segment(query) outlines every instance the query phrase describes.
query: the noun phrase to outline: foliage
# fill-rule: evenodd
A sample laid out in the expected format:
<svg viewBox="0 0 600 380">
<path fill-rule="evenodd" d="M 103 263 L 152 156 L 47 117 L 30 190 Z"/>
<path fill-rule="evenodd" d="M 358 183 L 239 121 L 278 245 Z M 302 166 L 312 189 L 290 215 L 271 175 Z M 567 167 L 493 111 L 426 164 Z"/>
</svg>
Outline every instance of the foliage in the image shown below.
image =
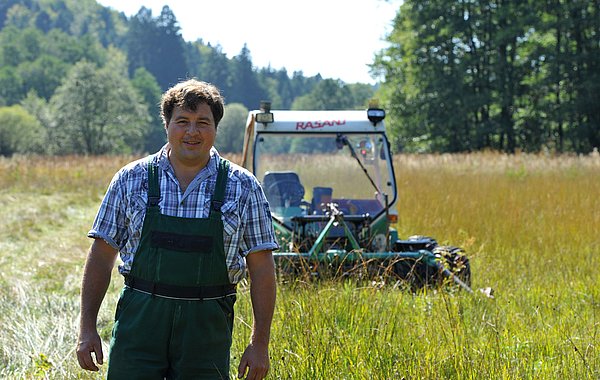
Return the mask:
<svg viewBox="0 0 600 380">
<path fill-rule="evenodd" d="M 197 41 L 189 45 L 190 57 L 196 58 L 194 62 L 190 62 L 190 71 L 195 76 L 218 86 L 226 97 L 231 93 L 231 81 L 232 77 L 231 72 L 231 64 L 225 53 L 222 52 L 222 48 L 218 45 L 214 47 L 204 45 L 201 41 Z"/>
<path fill-rule="evenodd" d="M 74 66 L 64 84 L 58 88 L 50 103 L 57 123 L 53 132 L 54 141 L 58 144 L 57 153 L 64 154 L 80 153 L 91 154 L 101 154 L 111 152 L 125 152 L 138 151 L 142 149 L 140 137 L 149 120 L 147 108 L 129 82 L 112 70 L 98 69 L 93 64 L 82 61 Z"/>
<path fill-rule="evenodd" d="M 325 79 L 316 84 L 310 93 L 296 98 L 292 105 L 292 109 L 297 110 L 333 110 L 358 109 L 365 108 L 365 102 L 372 96 L 372 91 L 368 86 L 362 85 L 345 85 L 341 80 Z M 363 92 L 358 92 L 363 89 Z"/>
<path fill-rule="evenodd" d="M 95 99 L 99 96 L 109 96 L 110 91 L 88 89 L 88 95 L 93 95 L 95 104 L 103 107 L 76 108 L 70 112 L 72 125 L 64 126 L 61 119 L 54 119 L 65 112 L 50 112 L 46 103 L 36 100 L 44 109 L 33 112 L 44 128 L 48 141 L 46 153 L 92 152 L 155 151 L 165 142 L 165 136 L 157 108 L 161 92 L 179 80 L 194 77 L 213 83 L 221 89 L 228 103 L 241 103 L 248 108 L 256 108 L 261 100 L 272 100 L 274 108 L 289 108 L 296 97 L 306 94 L 323 79 L 319 76 L 308 78 L 297 72 L 290 78 L 285 69 L 275 71 L 270 68 L 256 69 L 252 63 L 250 50 L 245 45 L 237 56 L 230 58 L 223 53 L 221 47 L 203 43 L 202 39 L 192 42 L 183 41 L 176 17 L 168 6 L 164 6 L 159 15 L 154 16 L 149 8 L 143 7 L 131 18 L 101 6 L 93 0 L 7 0 L 0 3 L 0 107 L 22 103 L 31 93 L 47 102 L 52 98 L 51 107 L 56 107 L 57 99 L 68 96 L 64 89 L 57 95 L 58 86 L 83 90 L 78 84 L 65 82 L 73 79 L 73 67 L 80 62 L 85 61 L 95 65 L 101 76 L 112 70 L 120 78 L 122 90 L 126 92 L 133 86 L 149 112 L 148 117 L 143 117 L 132 124 L 127 136 L 110 142 L 115 125 L 120 125 L 138 115 L 136 100 L 133 106 L 134 115 L 125 116 L 123 108 L 111 108 L 116 102 L 109 99 Z M 367 93 L 359 91 L 352 107 L 365 103 Z M 116 123 L 100 127 L 107 114 L 111 114 Z M 83 120 L 93 127 L 74 126 L 76 120 Z M 86 139 L 83 135 L 93 136 L 92 131 L 101 132 L 95 140 Z M 237 150 L 241 148 L 232 146 L 226 149 Z"/>
<path fill-rule="evenodd" d="M 265 91 L 259 86 L 259 82 L 253 70 L 250 51 L 245 44 L 239 54 L 233 58 L 231 69 L 231 91 L 227 98 L 229 102 L 234 102 L 241 103 L 245 105 L 255 105 L 266 97 Z"/>
<path fill-rule="evenodd" d="M 164 6 L 160 14 L 156 19 L 152 17 L 152 10 L 142 7 L 138 13 L 131 18 L 126 38 L 127 53 L 129 60 L 129 69 L 131 74 L 138 68 L 143 67 L 153 74 L 163 91 L 175 84 L 178 80 L 185 79 L 187 72 L 185 64 L 184 43 L 180 33 L 180 28 L 174 15 L 168 6 Z"/>
<path fill-rule="evenodd" d="M 215 146 L 220 153 L 241 153 L 243 145 L 246 122 L 248 115 L 248 109 L 240 103 L 233 103 L 225 106 L 225 111 L 224 116 L 218 126 Z"/>
<path fill-rule="evenodd" d="M 597 32 L 600 28 L 599 1 L 528 1 L 514 2 L 497 0 L 493 1 L 405 1 L 396 17 L 393 30 L 388 37 L 390 47 L 380 52 L 373 67 L 374 71 L 385 76 L 380 94 L 390 112 L 397 149 L 452 152 L 491 149 L 513 152 L 520 150 L 536 152 L 542 150 L 589 152 L 600 146 L 600 119 L 594 110 L 600 106 L 599 67 L 600 47 L 597 43 Z"/>
<path fill-rule="evenodd" d="M 22 153 L 35 152 L 39 153 L 43 152 L 43 146 L 45 139 L 43 127 L 37 119 L 24 108 L 20 104 L 7 107 L 0 107 L 0 155 L 5 156 L 10 156 L 17 153 Z"/>
<path fill-rule="evenodd" d="M 204 43 L 201 39 L 191 42 L 183 40 L 177 20 L 167 5 L 156 17 L 144 6 L 131 18 L 99 5 L 93 0 L 5 0 L 0 5 L 0 106 L 19 104 L 32 92 L 48 101 L 76 63 L 85 60 L 101 68 L 112 65 L 112 61 L 124 59 L 128 69 L 122 80 L 136 83 L 148 110 L 155 110 L 154 95 L 150 96 L 149 77 L 135 78 L 138 69 L 146 69 L 162 90 L 179 80 L 194 77 L 211 82 L 220 87 L 229 103 L 242 103 L 247 109 L 256 109 L 260 100 L 271 100 L 275 109 L 351 109 L 364 108 L 375 92 L 388 114 L 395 149 L 416 152 L 459 152 L 491 149 L 506 152 L 534 152 L 547 151 L 588 153 L 600 147 L 600 83 L 600 48 L 596 39 L 600 28 L 599 1 L 471 1 L 403 1 L 388 39 L 390 46 L 379 53 L 371 66 L 372 74 L 385 81 L 378 87 L 361 84 L 348 84 L 319 76 L 305 77 L 302 72 L 288 73 L 285 69 L 255 68 L 252 63 L 250 49 L 245 45 L 235 57 L 227 57 L 220 47 Z M 153 112 L 143 128 L 142 142 L 129 146 L 130 150 L 151 151 L 164 142 L 164 136 Z M 58 135 L 47 129 L 51 145 L 59 146 L 60 142 L 51 140 Z M 40 120 L 43 126 L 58 125 L 56 120 Z"/>
<path fill-rule="evenodd" d="M 24 87 L 22 78 L 14 67 L 8 66 L 0 66 L 0 105 L 6 105 L 13 104 L 13 99 L 17 99 L 22 96 Z"/>
<path fill-rule="evenodd" d="M 6 85 L 0 94 L 5 104 L 9 105 L 19 103 L 31 89 L 47 100 L 51 97 L 66 75 L 71 66 L 80 60 L 85 59 L 102 65 L 105 61 L 106 54 L 103 48 L 89 36 L 77 38 L 57 29 L 53 29 L 45 35 L 37 29 L 30 27 L 20 30 L 12 26 L 0 30 L 0 42 L 2 43 L 0 51 L 0 63 L 2 67 L 0 71 L 0 83 Z"/>
<path fill-rule="evenodd" d="M 166 142 L 166 135 L 160 114 L 160 108 L 161 90 L 159 85 L 153 75 L 144 68 L 137 68 L 131 81 L 132 85 L 142 97 L 145 104 L 149 105 L 149 117 L 151 120 L 149 127 L 145 131 L 143 139 L 145 143 L 144 148 L 145 152 L 154 152 L 161 148 Z"/>
</svg>

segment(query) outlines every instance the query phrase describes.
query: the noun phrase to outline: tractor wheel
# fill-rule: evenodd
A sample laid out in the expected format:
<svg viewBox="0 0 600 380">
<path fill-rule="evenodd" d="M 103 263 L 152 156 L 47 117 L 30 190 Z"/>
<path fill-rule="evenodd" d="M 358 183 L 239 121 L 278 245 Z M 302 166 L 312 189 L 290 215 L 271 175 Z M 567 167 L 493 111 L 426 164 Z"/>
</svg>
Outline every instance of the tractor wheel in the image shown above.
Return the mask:
<svg viewBox="0 0 600 380">
<path fill-rule="evenodd" d="M 445 267 L 462 281 L 469 286 L 471 286 L 471 272 L 469 260 L 463 249 L 453 246 L 437 246 L 432 251 L 434 254 L 442 259 L 442 263 Z M 438 281 L 443 281 L 445 276 L 441 273 L 436 273 L 436 277 Z"/>
</svg>

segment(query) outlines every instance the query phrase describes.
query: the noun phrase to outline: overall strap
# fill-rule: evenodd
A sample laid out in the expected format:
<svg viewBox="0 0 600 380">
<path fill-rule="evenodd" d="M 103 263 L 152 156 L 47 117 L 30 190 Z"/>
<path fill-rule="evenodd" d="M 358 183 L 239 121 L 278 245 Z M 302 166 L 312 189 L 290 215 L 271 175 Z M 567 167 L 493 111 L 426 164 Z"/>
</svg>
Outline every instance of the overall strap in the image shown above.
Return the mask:
<svg viewBox="0 0 600 380">
<path fill-rule="evenodd" d="M 160 199 L 159 174 L 158 171 L 158 165 L 153 162 L 153 158 L 149 157 L 147 162 L 148 170 L 148 207 L 157 207 L 159 203 Z"/>
<path fill-rule="evenodd" d="M 221 157 L 218 166 L 218 174 L 214 193 L 212 199 L 210 214 L 220 215 L 225 193 L 228 174 L 230 165 L 229 161 Z"/>
</svg>

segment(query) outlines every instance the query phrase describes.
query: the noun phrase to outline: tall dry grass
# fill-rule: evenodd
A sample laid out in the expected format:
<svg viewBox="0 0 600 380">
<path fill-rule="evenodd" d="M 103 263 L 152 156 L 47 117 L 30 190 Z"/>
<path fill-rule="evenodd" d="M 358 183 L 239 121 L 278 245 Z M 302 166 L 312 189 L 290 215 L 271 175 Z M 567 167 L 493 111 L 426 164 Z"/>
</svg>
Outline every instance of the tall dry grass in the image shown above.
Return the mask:
<svg viewBox="0 0 600 380">
<path fill-rule="evenodd" d="M 270 379 L 563 379 L 596 379 L 600 377 L 599 261 L 600 159 L 597 154 L 585 157 L 528 155 L 509 156 L 487 153 L 464 155 L 396 156 L 393 162 L 399 186 L 399 235 L 424 234 L 465 248 L 471 260 L 474 288 L 491 287 L 496 291 L 493 299 L 461 292 L 428 290 L 418 294 L 399 290 L 390 285 L 327 281 L 312 283 L 295 282 L 280 285 L 271 346 L 272 367 Z M 0 160 L 0 379 L 101 379 L 103 374 L 86 373 L 77 368 L 74 352 L 77 327 L 79 285 L 85 253 L 90 242 L 85 236 L 107 185 L 114 172 L 133 157 L 19 157 Z M 250 334 L 251 314 L 247 285 L 242 283 L 237 305 L 232 356 L 236 364 Z M 122 282 L 116 272 L 98 320 L 102 337 L 108 342 L 116 298 Z"/>
</svg>

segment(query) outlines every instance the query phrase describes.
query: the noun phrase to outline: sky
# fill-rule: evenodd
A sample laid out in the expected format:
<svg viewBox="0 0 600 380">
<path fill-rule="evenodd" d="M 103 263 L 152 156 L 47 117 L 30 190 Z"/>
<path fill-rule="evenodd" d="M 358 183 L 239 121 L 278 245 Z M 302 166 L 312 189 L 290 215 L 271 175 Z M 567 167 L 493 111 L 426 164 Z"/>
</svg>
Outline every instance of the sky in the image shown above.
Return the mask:
<svg viewBox="0 0 600 380">
<path fill-rule="evenodd" d="M 206 44 L 219 45 L 229 59 L 239 54 L 245 42 L 250 52 L 253 64 L 257 68 L 270 67 L 277 70 L 285 67 L 290 76 L 296 71 L 301 71 L 306 78 L 320 73 L 323 78 L 340 79 L 346 83 L 377 83 L 377 78 L 370 77 L 368 65 L 373 62 L 375 53 L 386 47 L 385 37 L 392 29 L 392 22 L 402 0 L 235 0 L 97 0 L 101 5 L 110 7 L 129 16 L 136 14 L 142 6 L 151 9 L 154 17 L 159 15 L 163 6 L 167 4 L 178 20 L 183 38 L 188 42 L 200 39 Z"/>
</svg>

